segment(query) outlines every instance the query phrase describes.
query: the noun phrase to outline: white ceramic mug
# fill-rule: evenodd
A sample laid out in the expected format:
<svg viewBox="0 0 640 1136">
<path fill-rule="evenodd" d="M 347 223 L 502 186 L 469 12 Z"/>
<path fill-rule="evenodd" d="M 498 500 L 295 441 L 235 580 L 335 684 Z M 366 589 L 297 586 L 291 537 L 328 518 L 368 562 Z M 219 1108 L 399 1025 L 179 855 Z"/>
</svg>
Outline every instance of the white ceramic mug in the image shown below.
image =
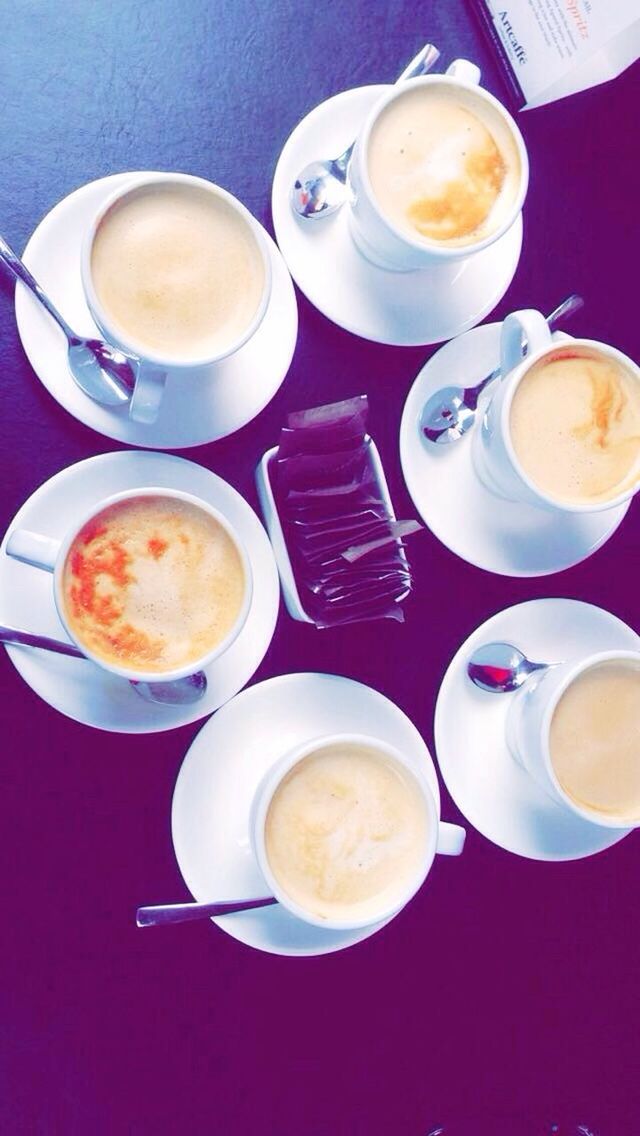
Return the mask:
<svg viewBox="0 0 640 1136">
<path fill-rule="evenodd" d="M 455 60 L 444 75 L 428 75 L 402 81 L 392 87 L 377 101 L 358 136 L 349 168 L 349 180 L 353 196 L 349 217 L 352 236 L 360 252 L 377 266 L 393 271 L 410 271 L 467 258 L 498 240 L 513 224 L 521 211 L 527 191 L 529 167 L 524 141 L 516 123 L 497 99 L 479 86 L 481 74 L 477 66 L 465 60 Z M 489 121 L 497 115 L 506 126 L 518 151 L 520 166 L 520 181 L 518 193 L 499 227 L 477 242 L 462 246 L 451 246 L 435 241 L 427 243 L 416 235 L 415 240 L 395 226 L 382 211 L 373 192 L 368 171 L 368 146 L 372 130 L 382 112 L 395 100 L 402 97 L 408 88 L 419 86 L 446 89 L 467 97 L 470 93 L 481 117 L 483 110 Z"/>
<path fill-rule="evenodd" d="M 271 892 L 293 915 L 311 924 L 329 929 L 355 929 L 387 920 L 400 911 L 415 894 L 424 882 L 432 866 L 436 853 L 457 856 L 462 852 L 466 834 L 462 827 L 440 821 L 439 807 L 425 778 L 413 762 L 387 743 L 368 736 L 351 734 L 337 734 L 313 739 L 284 754 L 270 769 L 258 787 L 251 810 L 250 829 L 254 854 Z M 382 907 L 372 916 L 362 919 L 329 920 L 314 914 L 291 899 L 281 887 L 270 867 L 265 845 L 265 825 L 270 803 L 281 782 L 294 766 L 310 754 L 334 745 L 355 745 L 372 749 L 398 764 L 409 773 L 424 801 L 427 810 L 429 841 L 428 848 L 416 874 L 408 881 L 402 894 L 392 907 Z"/>
<path fill-rule="evenodd" d="M 640 666 L 640 652 L 626 651 L 604 651 L 586 656 L 576 661 L 559 663 L 542 672 L 534 673 L 514 696 L 507 717 L 507 741 L 514 758 L 521 764 L 542 789 L 567 811 L 603 827 L 623 829 L 640 826 L 640 816 L 634 821 L 614 819 L 609 815 L 582 807 L 567 794 L 558 782 L 551 760 L 549 739 L 552 717 L 561 697 L 571 683 L 589 668 L 608 662 L 634 662 Z"/>
<path fill-rule="evenodd" d="M 260 225 L 245 206 L 227 191 L 203 178 L 179 173 L 150 173 L 136 176 L 108 197 L 98 210 L 85 234 L 81 256 L 81 273 L 85 297 L 94 321 L 107 341 L 140 359 L 134 393 L 129 407 L 130 416 L 137 421 L 147 423 L 155 421 L 158 415 L 168 373 L 186 375 L 213 364 L 233 354 L 252 337 L 265 315 L 271 292 L 271 261 L 265 233 Z M 219 353 L 196 359 L 181 360 L 153 354 L 132 337 L 125 337 L 112 324 L 108 314 L 99 300 L 92 280 L 91 265 L 92 250 L 98 228 L 108 212 L 128 198 L 159 184 L 166 186 L 194 186 L 225 202 L 241 217 L 252 233 L 261 257 L 264 276 L 263 290 L 259 305 L 251 322 L 232 343 Z"/>
<path fill-rule="evenodd" d="M 507 316 L 502 325 L 500 366 L 502 377 L 491 389 L 490 400 L 472 437 L 472 456 L 474 467 L 481 481 L 497 496 L 534 505 L 555 512 L 583 513 L 600 512 L 619 506 L 640 489 L 640 458 L 637 478 L 624 492 L 606 501 L 588 502 L 558 500 L 538 487 L 524 471 L 515 452 L 511 436 L 510 423 L 511 406 L 517 387 L 535 364 L 561 350 L 565 341 L 577 350 L 596 351 L 627 369 L 640 383 L 640 370 L 632 360 L 613 347 L 594 341 L 563 336 L 561 340 L 554 340 L 544 316 L 536 310 L 521 310 Z M 526 347 L 523 359 L 523 343 Z"/>
<path fill-rule="evenodd" d="M 157 487 L 146 487 L 121 492 L 100 501 L 65 533 L 61 540 L 23 529 L 15 529 L 10 533 L 5 552 L 13 558 L 53 574 L 53 593 L 58 616 L 68 636 L 84 655 L 103 669 L 127 679 L 157 683 L 174 681 L 199 671 L 224 653 L 238 636 L 248 616 L 252 595 L 252 573 L 248 556 L 238 535 L 224 515 L 200 498 L 177 490 Z M 74 634 L 66 618 L 63 588 L 63 576 L 66 559 L 73 542 L 86 524 L 108 507 L 132 499 L 154 496 L 172 499 L 190 504 L 211 516 L 225 531 L 233 542 L 239 556 L 244 574 L 245 590 L 242 606 L 234 625 L 226 636 L 211 650 L 201 657 L 191 661 L 185 666 L 169 671 L 147 672 L 111 663 L 96 655 Z"/>
</svg>

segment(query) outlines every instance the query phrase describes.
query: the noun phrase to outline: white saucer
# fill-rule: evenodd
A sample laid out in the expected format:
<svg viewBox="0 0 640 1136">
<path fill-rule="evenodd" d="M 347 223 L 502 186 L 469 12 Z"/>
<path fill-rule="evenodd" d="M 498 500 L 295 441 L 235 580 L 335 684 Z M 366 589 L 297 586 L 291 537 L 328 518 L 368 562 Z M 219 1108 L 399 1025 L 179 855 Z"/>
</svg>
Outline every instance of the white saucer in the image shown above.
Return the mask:
<svg viewBox="0 0 640 1136">
<path fill-rule="evenodd" d="M 295 281 L 313 305 L 337 325 L 367 339 L 392 345 L 422 345 L 444 341 L 476 325 L 494 308 L 508 288 L 517 267 L 522 243 L 522 221 L 520 217 L 501 239 L 471 258 L 431 269 L 402 273 L 390 272 L 373 265 L 358 252 L 349 233 L 347 206 L 329 218 L 306 221 L 294 215 L 289 203 L 289 191 L 300 170 L 313 159 L 340 155 L 353 140 L 374 103 L 389 87 L 380 84 L 344 91 L 319 105 L 299 123 L 284 146 L 275 171 L 272 194 L 272 212 L 277 241 Z"/>
<path fill-rule="evenodd" d="M 492 616 L 467 639 L 449 665 L 438 695 L 435 716 L 435 743 L 440 770 L 451 796 L 467 820 L 488 839 L 508 851 L 536 860 L 557 861 L 584 858 L 618 843 L 630 830 L 614 830 L 597 826 L 567 813 L 551 799 L 513 758 L 505 741 L 505 727 L 511 696 L 486 693 L 475 687 L 466 676 L 466 665 L 471 652 L 481 644 L 501 640 L 511 642 L 536 661 L 573 659 L 595 651 L 640 648 L 640 637 L 618 618 L 599 608 L 579 601 L 563 599 L 538 599 L 513 606 Z"/>
<path fill-rule="evenodd" d="M 58 329 L 33 296 L 21 284 L 16 287 L 16 319 L 24 350 L 40 381 L 66 410 L 90 428 L 124 443 L 148 448 L 185 448 L 211 442 L 233 433 L 257 416 L 274 396 L 288 372 L 297 339 L 297 306 L 292 281 L 274 241 L 266 234 L 271 255 L 273 282 L 272 296 L 262 323 L 251 340 L 232 356 L 215 365 L 189 375 L 169 374 L 157 422 L 146 425 L 130 420 L 127 407 L 115 409 L 96 404 L 77 387 L 69 373 L 66 358 L 66 342 Z M 80 333 L 98 334 L 85 300 L 80 275 L 80 252 L 84 231 L 101 203 L 118 187 L 138 175 L 130 172 L 109 176 L 83 186 L 58 203 L 39 223 L 24 251 L 23 259 L 72 327 Z"/>
<path fill-rule="evenodd" d="M 481 419 L 479 414 L 474 427 L 459 441 L 440 446 L 426 441 L 419 426 L 423 406 L 431 394 L 447 385 L 472 386 L 493 370 L 499 362 L 500 323 L 491 323 L 470 331 L 439 349 L 420 371 L 405 402 L 400 431 L 400 456 L 405 481 L 418 513 L 437 538 L 453 552 L 471 564 L 498 574 L 526 577 L 547 575 L 567 568 L 589 557 L 614 533 L 628 510 L 629 503 L 599 513 L 554 515 L 551 511 L 498 498 L 485 488 L 474 472 L 471 455 L 471 438 Z"/>
<path fill-rule="evenodd" d="M 419 765 L 439 803 L 437 775 L 427 748 L 418 731 L 402 711 L 380 693 L 364 685 L 339 676 L 305 673 L 275 677 L 243 691 L 205 724 L 187 752 L 176 783 L 172 808 L 172 835 L 178 865 L 189 890 L 198 901 L 268 895 L 268 888 L 252 854 L 248 824 L 251 804 L 256 787 L 277 757 L 305 741 L 327 733 L 352 732 L 372 735 L 398 748 Z M 284 955 L 322 955 L 350 946 L 372 935 L 385 924 L 349 932 L 326 930 L 300 921 L 279 905 L 219 917 L 212 921 L 237 940 L 266 952 Z"/>
<path fill-rule="evenodd" d="M 11 660 L 29 686 L 49 704 L 73 719 L 108 731 L 131 733 L 154 733 L 188 724 L 209 714 L 235 695 L 250 679 L 264 656 L 273 635 L 279 607 L 279 583 L 275 560 L 266 534 L 254 511 L 235 489 L 209 470 L 173 455 L 128 451 L 96 456 L 63 470 L 39 488 L 22 507 L 9 527 L 25 527 L 58 538 L 98 500 L 126 489 L 151 485 L 184 490 L 199 496 L 225 513 L 244 541 L 253 569 L 254 591 L 250 613 L 242 632 L 224 655 L 206 668 L 208 687 L 202 701 L 186 706 L 176 707 L 146 703 L 127 682 L 89 662 L 21 646 L 7 647 Z M 67 639 L 56 613 L 50 573 L 11 559 L 5 552 L 7 533 L 0 547 L 0 622 L 61 639 Z"/>
</svg>

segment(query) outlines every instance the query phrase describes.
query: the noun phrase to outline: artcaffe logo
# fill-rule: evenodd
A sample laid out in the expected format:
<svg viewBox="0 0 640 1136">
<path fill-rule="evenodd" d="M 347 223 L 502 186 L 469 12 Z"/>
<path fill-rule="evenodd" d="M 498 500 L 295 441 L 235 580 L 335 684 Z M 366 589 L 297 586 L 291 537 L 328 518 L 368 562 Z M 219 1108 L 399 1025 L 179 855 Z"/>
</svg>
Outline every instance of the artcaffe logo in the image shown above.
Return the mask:
<svg viewBox="0 0 640 1136">
<path fill-rule="evenodd" d="M 506 10 L 498 12 L 498 13 L 505 35 L 512 49 L 513 54 L 521 65 L 527 63 L 527 57 L 525 49 L 518 40 L 513 28 Z"/>
</svg>

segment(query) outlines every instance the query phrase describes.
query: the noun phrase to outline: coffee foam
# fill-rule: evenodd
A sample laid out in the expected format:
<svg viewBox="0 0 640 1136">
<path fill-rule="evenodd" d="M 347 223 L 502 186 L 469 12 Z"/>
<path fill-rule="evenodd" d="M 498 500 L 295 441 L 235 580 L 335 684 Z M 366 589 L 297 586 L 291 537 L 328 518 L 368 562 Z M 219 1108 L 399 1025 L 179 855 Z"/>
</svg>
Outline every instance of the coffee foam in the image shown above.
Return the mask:
<svg viewBox="0 0 640 1136">
<path fill-rule="evenodd" d="M 560 698 L 552 717 L 549 742 L 551 762 L 559 783 L 568 796 L 583 808 L 629 823 L 640 820 L 640 664 L 611 661 L 594 666 L 581 673 L 569 686 Z"/>
<path fill-rule="evenodd" d="M 425 85 L 411 89 L 384 108 L 372 129 L 368 146 L 368 168 L 372 187 L 380 207 L 392 223 L 412 238 L 431 244 L 462 246 L 479 242 L 498 228 L 512 207 L 519 189 L 521 174 L 520 159 L 514 139 L 501 117 L 470 94 L 436 86 Z"/>
<path fill-rule="evenodd" d="M 640 381 L 628 368 L 609 356 L 596 352 L 568 347 L 559 349 L 533 365 L 516 388 L 510 411 L 510 431 L 514 449 L 523 470 L 540 489 L 561 501 L 592 503 L 613 499 L 633 485 L 640 474 Z"/>
<path fill-rule="evenodd" d="M 96 231 L 91 256 L 91 275 L 97 298 L 119 337 L 139 351 L 182 362 L 213 357 L 227 350 L 248 329 L 260 305 L 265 283 L 264 267 L 257 242 L 248 224 L 226 200 L 197 186 L 156 184 L 133 191 L 109 210 Z"/>
<path fill-rule="evenodd" d="M 377 750 L 360 745 L 335 744 L 316 750 L 296 764 L 279 785 L 271 801 L 265 824 L 266 853 L 270 866 L 284 893 L 306 910 L 320 918 L 344 920 L 371 917 L 392 905 L 419 871 L 428 847 L 429 819 L 423 797 L 408 771 Z"/>
<path fill-rule="evenodd" d="M 190 503 L 175 498 L 152 496 L 132 498 L 107 508 L 85 525 L 73 542 L 65 562 L 62 581 L 65 612 L 70 628 L 80 643 L 104 661 L 134 670 L 161 673 L 182 667 L 203 657 L 227 636 L 239 616 L 245 593 L 244 571 L 239 552 L 225 529 L 209 514 Z"/>
</svg>

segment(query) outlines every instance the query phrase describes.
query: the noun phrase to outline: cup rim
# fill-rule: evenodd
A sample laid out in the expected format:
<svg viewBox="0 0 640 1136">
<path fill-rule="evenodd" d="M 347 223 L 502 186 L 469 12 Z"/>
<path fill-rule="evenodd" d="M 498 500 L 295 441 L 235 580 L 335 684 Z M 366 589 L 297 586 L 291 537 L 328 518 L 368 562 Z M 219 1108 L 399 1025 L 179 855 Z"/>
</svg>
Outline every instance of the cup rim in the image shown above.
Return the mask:
<svg viewBox="0 0 640 1136">
<path fill-rule="evenodd" d="M 253 801 L 250 829 L 253 851 L 259 867 L 271 892 L 282 906 L 304 922 L 329 930 L 356 930 L 387 921 L 397 914 L 415 895 L 429 874 L 436 855 L 440 820 L 437 804 L 425 777 L 403 753 L 388 743 L 372 736 L 358 733 L 341 732 L 320 735 L 290 748 L 276 760 L 258 786 Z M 276 790 L 289 771 L 311 753 L 338 744 L 352 744 L 374 749 L 400 764 L 414 779 L 422 794 L 429 816 L 429 845 L 423 861 L 398 900 L 371 916 L 354 919 L 325 919 L 310 912 L 294 900 L 281 888 L 270 867 L 266 851 L 265 828 L 267 813 Z"/>
<path fill-rule="evenodd" d="M 105 498 L 84 514 L 82 519 L 66 532 L 58 549 L 53 575 L 54 599 L 58 615 L 66 632 L 72 641 L 92 662 L 109 672 L 130 680 L 143 682 L 168 683 L 195 673 L 212 663 L 227 650 L 239 635 L 247 620 L 253 598 L 253 576 L 250 560 L 244 544 L 231 523 L 222 512 L 202 499 L 185 491 L 157 486 L 146 486 L 138 489 L 124 490 Z M 146 671 L 129 668 L 108 662 L 88 648 L 72 630 L 65 614 L 62 576 L 68 553 L 76 537 L 85 525 L 105 509 L 120 502 L 138 497 L 148 497 L 153 496 L 169 497 L 187 502 L 212 516 L 224 529 L 233 542 L 241 560 L 245 581 L 245 592 L 242 605 L 235 622 L 225 637 L 209 652 L 181 667 L 168 671 Z"/>
<path fill-rule="evenodd" d="M 528 189 L 529 175 L 529 161 L 524 139 L 516 122 L 501 102 L 481 85 L 444 73 L 445 74 L 416 76 L 395 84 L 373 106 L 358 137 L 357 146 L 361 153 L 358 172 L 369 201 L 377 217 L 395 237 L 405 243 L 412 251 L 452 260 L 469 257 L 481 251 L 504 235 L 511 227 L 522 210 Z M 410 87 L 443 84 L 467 91 L 473 96 L 489 104 L 502 118 L 514 140 L 519 155 L 521 175 L 518 192 L 504 222 L 480 241 L 467 245 L 448 246 L 435 241 L 415 240 L 391 221 L 381 209 L 370 181 L 368 165 L 368 146 L 372 129 L 382 112 L 390 103 L 403 96 Z"/>
<path fill-rule="evenodd" d="M 603 512 L 616 507 L 631 499 L 640 488 L 640 454 L 638 458 L 638 471 L 631 486 L 612 498 L 597 502 L 572 502 L 544 492 L 524 470 L 516 453 L 512 440 L 510 419 L 512 402 L 518 387 L 531 368 L 546 356 L 554 352 L 560 352 L 566 346 L 596 351 L 614 358 L 640 382 L 640 369 L 631 358 L 615 347 L 591 339 L 566 336 L 562 341 L 551 340 L 546 346 L 525 356 L 521 363 L 506 375 L 506 389 L 500 412 L 500 422 L 503 441 L 509 459 L 516 473 L 530 492 L 546 506 L 560 512 L 581 513 L 592 513 Z"/>
<path fill-rule="evenodd" d="M 624 650 L 611 650 L 593 653 L 571 664 L 554 691 L 545 708 L 541 723 L 542 753 L 545 769 L 555 791 L 566 806 L 583 819 L 599 826 L 614 829 L 628 829 L 640 827 L 640 815 L 635 819 L 627 818 L 621 822 L 595 810 L 586 808 L 575 802 L 559 783 L 552 763 L 550 751 L 550 729 L 553 716 L 561 697 L 572 683 L 582 674 L 593 667 L 608 662 L 632 660 L 640 666 L 640 651 Z"/>
<path fill-rule="evenodd" d="M 131 173 L 130 180 L 117 188 L 102 202 L 84 233 L 81 250 L 81 279 L 86 301 L 93 319 L 100 331 L 110 343 L 147 364 L 169 371 L 190 371 L 209 366 L 230 356 L 242 347 L 256 332 L 266 313 L 272 290 L 272 266 L 265 234 L 260 224 L 243 203 L 227 190 L 205 178 L 190 174 L 168 171 L 150 171 L 137 174 Z M 230 345 L 218 353 L 184 361 L 174 358 L 168 358 L 151 351 L 133 338 L 127 339 L 112 327 L 96 293 L 91 272 L 91 256 L 97 231 L 108 212 L 129 195 L 162 183 L 196 186 L 223 200 L 242 217 L 252 233 L 261 257 L 264 275 L 264 285 L 260 302 L 250 323 Z"/>
</svg>

